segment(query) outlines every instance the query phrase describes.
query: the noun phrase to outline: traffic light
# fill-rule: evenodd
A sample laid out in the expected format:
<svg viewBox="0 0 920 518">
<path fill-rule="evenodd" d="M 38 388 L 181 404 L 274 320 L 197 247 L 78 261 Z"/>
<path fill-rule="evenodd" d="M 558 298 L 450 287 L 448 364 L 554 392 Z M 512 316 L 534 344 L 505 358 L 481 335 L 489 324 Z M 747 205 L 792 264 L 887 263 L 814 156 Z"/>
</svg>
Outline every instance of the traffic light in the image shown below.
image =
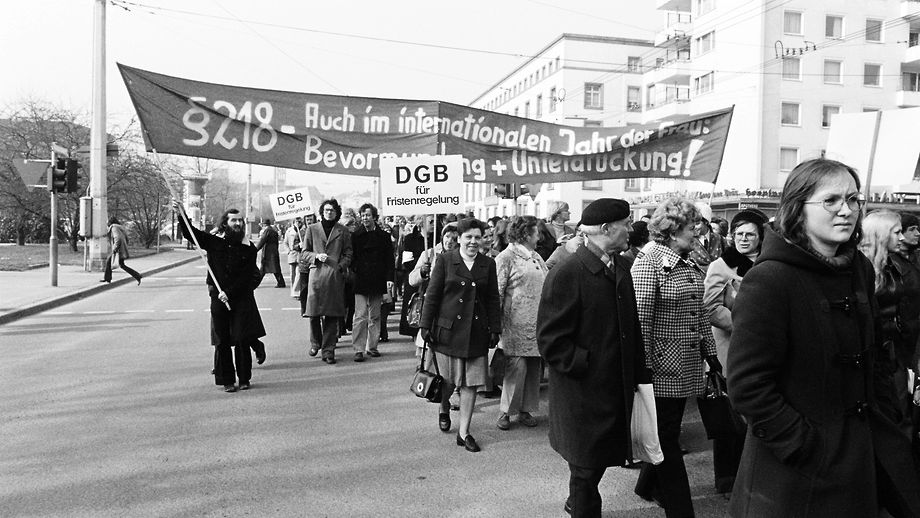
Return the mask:
<svg viewBox="0 0 920 518">
<path fill-rule="evenodd" d="M 49 180 L 49 186 L 52 193 L 58 193 L 67 192 L 66 189 L 67 185 L 66 178 L 67 173 L 66 168 L 66 160 L 63 158 L 57 158 L 52 168 L 51 173 L 51 177 Z"/>
<path fill-rule="evenodd" d="M 65 168 L 66 192 L 71 193 L 79 191 L 78 177 L 79 179 L 78 170 L 80 166 L 76 159 L 67 158 L 65 162 Z"/>
</svg>

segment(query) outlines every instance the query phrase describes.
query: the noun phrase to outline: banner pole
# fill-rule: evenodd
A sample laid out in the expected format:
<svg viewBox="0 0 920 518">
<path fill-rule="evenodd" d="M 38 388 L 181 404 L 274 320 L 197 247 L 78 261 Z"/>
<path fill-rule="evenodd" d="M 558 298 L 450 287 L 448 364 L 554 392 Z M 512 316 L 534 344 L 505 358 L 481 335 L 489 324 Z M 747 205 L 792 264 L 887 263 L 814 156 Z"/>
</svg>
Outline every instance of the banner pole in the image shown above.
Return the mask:
<svg viewBox="0 0 920 518">
<path fill-rule="evenodd" d="M 204 263 L 215 285 L 219 292 L 223 291 L 216 276 L 208 263 L 203 251 L 200 246 L 186 213 L 184 209 L 179 211 L 182 219 L 185 223 L 199 256 Z M 178 195 L 163 171 L 156 148 L 152 150 L 157 169 L 168 188 L 173 199 L 179 201 Z M 229 311 L 231 309 L 228 301 L 223 303 Z"/>
</svg>

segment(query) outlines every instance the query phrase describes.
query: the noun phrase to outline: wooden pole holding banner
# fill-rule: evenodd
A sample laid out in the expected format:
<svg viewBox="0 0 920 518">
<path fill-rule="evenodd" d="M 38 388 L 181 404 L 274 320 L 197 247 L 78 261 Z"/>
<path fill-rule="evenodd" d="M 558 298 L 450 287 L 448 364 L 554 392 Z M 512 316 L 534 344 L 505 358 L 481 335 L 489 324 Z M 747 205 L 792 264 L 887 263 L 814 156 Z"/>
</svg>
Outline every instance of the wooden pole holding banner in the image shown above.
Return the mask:
<svg viewBox="0 0 920 518">
<path fill-rule="evenodd" d="M 184 209 L 180 211 L 180 216 L 189 229 L 189 233 L 195 246 L 195 248 L 206 267 L 218 291 L 223 293 L 223 291 L 216 276 L 208 263 L 203 251 L 200 246 L 187 215 Z M 154 148 L 153 154 L 158 171 L 170 191 L 171 195 L 174 200 L 179 200 L 178 194 L 163 171 L 157 151 Z M 231 309 L 228 301 L 223 303 L 229 311 Z"/>
<path fill-rule="evenodd" d="M 864 187 L 864 195 L 868 201 L 871 195 L 870 190 L 872 181 L 873 169 L 880 127 L 882 111 L 875 111 L 875 126 L 870 151 L 866 173 L 866 183 Z M 865 216 L 868 209 L 868 202 L 862 205 L 863 216 Z"/>
</svg>

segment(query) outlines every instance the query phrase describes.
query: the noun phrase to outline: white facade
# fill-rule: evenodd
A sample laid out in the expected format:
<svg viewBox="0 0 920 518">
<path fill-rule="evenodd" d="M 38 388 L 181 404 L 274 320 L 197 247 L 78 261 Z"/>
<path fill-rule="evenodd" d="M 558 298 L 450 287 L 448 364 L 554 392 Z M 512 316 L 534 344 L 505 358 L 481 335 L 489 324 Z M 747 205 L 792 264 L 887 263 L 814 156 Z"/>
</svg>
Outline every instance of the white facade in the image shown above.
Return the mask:
<svg viewBox="0 0 920 518">
<path fill-rule="evenodd" d="M 582 126 L 620 126 L 631 123 L 640 123 L 642 119 L 641 95 L 646 56 L 659 53 L 652 41 L 609 37 L 563 34 L 527 62 L 509 74 L 473 101 L 470 106 L 510 115 L 559 124 Z M 602 197 L 623 197 L 625 188 L 638 193 L 644 182 L 633 180 L 628 187 L 623 179 L 594 182 L 574 182 L 543 184 L 535 199 L 525 195 L 516 200 L 496 198 L 493 184 L 466 184 L 465 201 L 468 208 L 480 219 L 524 213 L 547 218 L 562 200 L 569 203 L 572 220 L 579 220 L 584 205 Z"/>
<path fill-rule="evenodd" d="M 682 106 L 692 114 L 735 105 L 735 112 L 716 189 L 781 189 L 791 168 L 801 161 L 823 155 L 833 114 L 920 105 L 920 80 L 920 49 L 917 45 L 920 20 L 910 13 L 920 10 L 919 2 L 892 0 L 849 1 L 843 0 L 770 2 L 763 0 L 659 0 L 658 5 L 667 19 L 684 18 L 680 41 L 689 51 L 690 58 L 681 64 L 690 72 L 680 82 L 689 89 L 691 101 Z M 660 114 L 648 110 L 644 120 L 659 118 Z"/>
</svg>

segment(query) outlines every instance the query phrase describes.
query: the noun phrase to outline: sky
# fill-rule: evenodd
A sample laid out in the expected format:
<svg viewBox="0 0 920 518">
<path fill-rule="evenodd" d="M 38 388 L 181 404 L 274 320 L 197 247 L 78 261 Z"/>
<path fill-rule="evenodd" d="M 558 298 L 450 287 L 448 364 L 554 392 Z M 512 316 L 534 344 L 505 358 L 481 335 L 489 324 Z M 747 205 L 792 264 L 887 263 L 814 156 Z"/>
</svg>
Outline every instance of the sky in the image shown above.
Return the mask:
<svg viewBox="0 0 920 518">
<path fill-rule="evenodd" d="M 135 114 L 115 62 L 160 73 L 214 83 L 299 92 L 357 96 L 436 100 L 467 104 L 563 33 L 572 33 L 652 39 L 663 17 L 652 1 L 600 0 L 468 0 L 462 2 L 411 0 L 297 0 L 112 0 L 106 5 L 107 99 L 108 126 L 125 125 Z M 91 110 L 93 18 L 95 0 L 0 0 L 0 110 L 31 98 L 87 113 Z M 343 176 L 298 171 L 289 173 L 289 182 L 314 182 L 322 190 L 342 184 Z M 359 189 L 368 179 L 347 176 L 349 184 Z M 268 178 L 270 168 L 254 165 L 254 173 Z M 230 170 L 239 173 L 247 167 L 231 163 Z"/>
</svg>

